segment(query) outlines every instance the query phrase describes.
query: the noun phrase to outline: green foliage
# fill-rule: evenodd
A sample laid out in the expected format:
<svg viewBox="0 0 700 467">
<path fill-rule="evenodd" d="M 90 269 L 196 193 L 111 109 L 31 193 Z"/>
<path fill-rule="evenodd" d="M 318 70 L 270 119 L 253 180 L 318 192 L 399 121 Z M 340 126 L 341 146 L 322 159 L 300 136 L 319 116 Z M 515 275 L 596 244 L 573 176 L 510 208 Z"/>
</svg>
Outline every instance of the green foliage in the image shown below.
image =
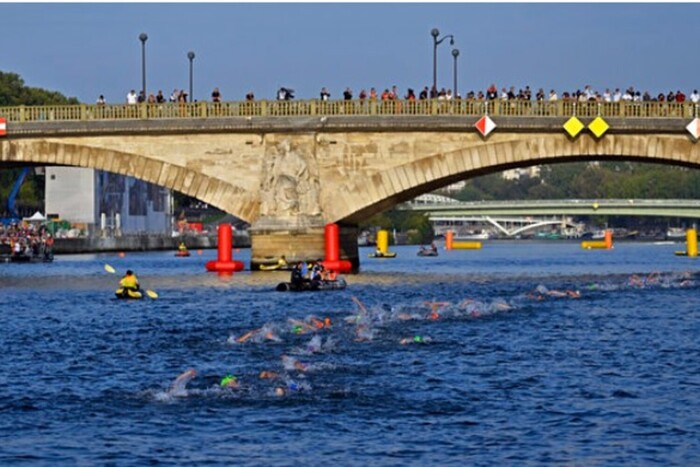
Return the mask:
<svg viewBox="0 0 700 467">
<path fill-rule="evenodd" d="M 377 228 L 389 231 L 408 232 L 408 242 L 412 244 L 419 244 L 428 243 L 432 241 L 434 234 L 427 214 L 417 212 L 393 210 L 389 210 L 373 216 L 360 224 L 360 229 Z"/>
<path fill-rule="evenodd" d="M 35 105 L 73 105 L 81 103 L 75 97 L 69 98 L 58 92 L 50 91 L 44 89 L 25 86 L 23 79 L 17 73 L 8 73 L 0 71 L 0 106 Z"/>
<path fill-rule="evenodd" d="M 595 164 L 578 162 L 574 163 L 564 163 L 542 166 L 539 178 L 524 178 L 517 180 L 504 180 L 499 172 L 469 180 L 463 190 L 453 197 L 465 201 L 527 199 L 594 199 L 598 198 L 641 199 L 700 199 L 700 171 L 677 166 L 643 163 L 614 161 Z"/>
</svg>

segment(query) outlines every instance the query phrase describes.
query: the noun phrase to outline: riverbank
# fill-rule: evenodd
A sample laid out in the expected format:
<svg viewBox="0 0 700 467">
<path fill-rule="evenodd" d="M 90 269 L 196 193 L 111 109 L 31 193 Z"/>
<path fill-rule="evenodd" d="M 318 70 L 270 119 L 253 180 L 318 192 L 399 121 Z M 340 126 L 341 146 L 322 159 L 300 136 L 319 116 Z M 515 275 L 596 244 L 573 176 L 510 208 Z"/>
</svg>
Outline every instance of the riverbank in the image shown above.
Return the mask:
<svg viewBox="0 0 700 467">
<path fill-rule="evenodd" d="M 54 254 L 70 254 L 133 251 L 151 251 L 176 250 L 182 241 L 189 249 L 205 249 L 218 248 L 218 239 L 216 235 L 178 236 L 174 237 L 162 235 L 125 235 L 120 237 L 56 238 L 53 248 Z M 234 231 L 233 245 L 237 248 L 249 248 L 251 243 L 248 233 L 244 231 Z"/>
</svg>

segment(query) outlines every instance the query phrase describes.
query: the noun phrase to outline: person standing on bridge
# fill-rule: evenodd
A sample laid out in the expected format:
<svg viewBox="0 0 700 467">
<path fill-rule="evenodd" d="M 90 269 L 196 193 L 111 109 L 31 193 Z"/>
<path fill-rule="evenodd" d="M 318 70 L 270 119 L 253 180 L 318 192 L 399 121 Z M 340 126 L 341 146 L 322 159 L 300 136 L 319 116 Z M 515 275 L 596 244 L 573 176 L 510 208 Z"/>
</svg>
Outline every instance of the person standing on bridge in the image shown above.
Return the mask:
<svg viewBox="0 0 700 467">
<path fill-rule="evenodd" d="M 700 103 L 700 94 L 699 94 L 697 89 L 695 89 L 691 94 L 689 98 L 690 98 L 690 100 L 693 104 L 697 104 Z"/>
</svg>

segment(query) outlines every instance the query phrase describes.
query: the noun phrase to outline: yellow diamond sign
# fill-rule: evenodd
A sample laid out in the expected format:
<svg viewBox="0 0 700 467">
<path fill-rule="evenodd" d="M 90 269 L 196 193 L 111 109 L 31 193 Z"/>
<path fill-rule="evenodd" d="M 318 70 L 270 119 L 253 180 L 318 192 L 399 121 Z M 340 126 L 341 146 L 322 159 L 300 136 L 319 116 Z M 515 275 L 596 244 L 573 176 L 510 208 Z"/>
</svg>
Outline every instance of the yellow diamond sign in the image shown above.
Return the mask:
<svg viewBox="0 0 700 467">
<path fill-rule="evenodd" d="M 582 122 L 576 117 L 572 116 L 563 126 L 565 130 L 572 138 L 575 137 L 583 130 L 584 126 Z"/>
<path fill-rule="evenodd" d="M 591 132 L 598 138 L 599 138 L 609 129 L 609 125 L 607 123 L 603 118 L 599 116 L 594 119 L 588 126 Z"/>
</svg>

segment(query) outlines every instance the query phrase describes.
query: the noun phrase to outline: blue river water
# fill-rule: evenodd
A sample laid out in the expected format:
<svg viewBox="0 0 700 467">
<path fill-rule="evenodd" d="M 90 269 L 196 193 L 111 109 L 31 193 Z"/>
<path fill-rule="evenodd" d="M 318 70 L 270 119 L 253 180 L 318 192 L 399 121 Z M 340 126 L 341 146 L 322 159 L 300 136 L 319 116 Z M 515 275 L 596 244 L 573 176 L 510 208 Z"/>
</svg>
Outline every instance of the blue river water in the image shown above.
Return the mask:
<svg viewBox="0 0 700 467">
<path fill-rule="evenodd" d="M 577 243 L 488 242 L 481 251 L 441 251 L 438 257 L 416 257 L 417 247 L 394 247 L 396 259 L 370 259 L 362 248 L 362 273 L 348 276 L 348 289 L 315 293 L 280 293 L 273 286 L 289 279 L 286 272 L 242 272 L 227 278 L 204 272 L 204 263 L 216 256 L 213 250 L 176 259 L 171 252 L 60 256 L 52 264 L 0 265 L 0 464 L 59 465 L 230 464 L 253 465 L 469 465 L 700 465 L 700 273 L 700 260 L 673 255 L 683 244 L 618 243 L 613 250 L 582 250 Z M 135 270 L 144 288 L 157 292 L 158 298 L 123 302 L 112 297 L 119 275 L 129 268 Z M 228 374 L 237 376 L 238 388 L 220 387 L 220 380 Z M 173 385 L 176 377 L 192 367 L 196 377 Z M 316 328 L 311 316 L 331 320 L 331 327 Z M 233 253 L 248 264 L 249 250 Z M 277 378 L 260 378 L 261 371 L 275 373 Z M 113 265 L 118 274 L 106 273 L 104 264 Z"/>
</svg>

